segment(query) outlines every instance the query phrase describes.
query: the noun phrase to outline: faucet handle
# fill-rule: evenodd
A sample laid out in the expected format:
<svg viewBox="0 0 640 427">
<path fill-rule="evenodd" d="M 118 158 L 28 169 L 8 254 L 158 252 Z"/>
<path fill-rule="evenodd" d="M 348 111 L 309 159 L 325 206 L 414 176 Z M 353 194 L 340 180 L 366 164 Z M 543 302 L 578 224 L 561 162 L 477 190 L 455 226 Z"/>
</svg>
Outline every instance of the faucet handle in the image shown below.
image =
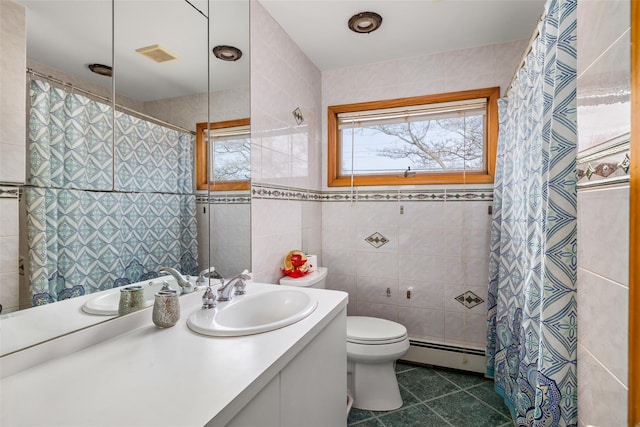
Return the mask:
<svg viewBox="0 0 640 427">
<path fill-rule="evenodd" d="M 242 279 L 242 277 L 240 281 L 239 279 L 236 285 L 235 286 L 235 290 L 234 295 L 238 296 L 239 295 L 245 295 L 246 293 L 246 283 Z"/>
<path fill-rule="evenodd" d="M 236 277 L 240 278 L 235 286 L 236 290 L 235 289 L 234 295 L 245 295 L 246 293 L 246 285 L 245 280 L 250 280 L 251 276 L 248 274 L 248 270 L 244 270 L 244 271 Z"/>
<path fill-rule="evenodd" d="M 208 286 L 203 295 L 202 300 L 203 302 L 202 309 L 210 309 L 215 308 L 217 304 L 216 301 L 216 296 L 211 287 L 212 286 Z"/>
<path fill-rule="evenodd" d="M 199 273 L 198 279 L 196 280 L 196 284 L 199 285 L 204 283 L 205 281 L 205 277 L 211 277 L 211 274 L 215 272 L 215 267 L 213 266 L 203 270 Z"/>
</svg>

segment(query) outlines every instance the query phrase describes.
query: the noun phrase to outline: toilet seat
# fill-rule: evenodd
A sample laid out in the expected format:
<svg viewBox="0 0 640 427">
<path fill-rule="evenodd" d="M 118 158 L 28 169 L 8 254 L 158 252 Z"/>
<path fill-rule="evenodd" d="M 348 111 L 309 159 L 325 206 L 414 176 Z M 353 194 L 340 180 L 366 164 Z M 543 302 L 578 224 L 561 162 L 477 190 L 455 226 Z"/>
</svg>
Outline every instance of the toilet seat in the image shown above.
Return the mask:
<svg viewBox="0 0 640 427">
<path fill-rule="evenodd" d="M 373 346 L 378 345 L 386 345 L 395 343 L 402 342 L 407 339 L 407 335 L 405 335 L 405 336 L 390 340 L 367 341 L 363 340 L 351 339 L 347 339 L 347 343 L 351 343 L 353 344 Z"/>
<path fill-rule="evenodd" d="M 350 343 L 364 345 L 384 345 L 407 341 L 407 330 L 403 325 L 384 319 L 360 316 L 347 316 L 347 342 Z"/>
</svg>

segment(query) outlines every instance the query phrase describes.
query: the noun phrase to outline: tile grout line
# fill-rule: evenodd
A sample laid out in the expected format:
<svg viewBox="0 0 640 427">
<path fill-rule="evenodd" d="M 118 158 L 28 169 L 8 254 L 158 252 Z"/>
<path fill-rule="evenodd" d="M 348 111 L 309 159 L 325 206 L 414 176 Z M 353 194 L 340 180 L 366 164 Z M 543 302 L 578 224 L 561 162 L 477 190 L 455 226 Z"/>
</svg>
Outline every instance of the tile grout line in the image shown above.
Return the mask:
<svg viewBox="0 0 640 427">
<path fill-rule="evenodd" d="M 407 409 L 413 408 L 422 405 L 424 406 L 438 417 L 449 425 L 449 426 L 454 427 L 449 421 L 434 410 L 430 407 L 423 401 L 416 402 L 416 403 L 402 407 L 392 411 L 386 412 L 382 415 L 385 416 L 388 414 L 393 414 L 401 411 Z M 359 423 L 370 420 L 374 418 L 385 427 L 387 427 L 387 425 L 378 415 L 374 414 L 374 417 L 359 421 Z M 357 427 L 356 423 L 353 427 Z"/>
<path fill-rule="evenodd" d="M 456 427 L 446 417 L 430 406 L 433 401 L 460 393 L 464 391 L 465 402 L 471 397 L 476 403 L 480 402 L 481 407 L 485 408 L 488 407 L 497 415 L 505 420 L 499 427 L 507 427 L 511 426 L 513 422 L 509 417 L 502 413 L 499 409 L 484 401 L 470 392 L 473 389 L 479 389 L 487 383 L 483 381 L 467 386 L 461 386 L 438 371 L 440 370 L 424 367 L 433 372 L 439 380 L 444 380 L 455 388 L 453 391 L 435 396 L 428 399 L 423 399 L 410 390 L 403 384 L 399 384 L 402 391 L 413 398 L 416 402 L 391 411 L 382 411 L 378 413 L 374 411 L 367 411 L 371 415 L 356 422 L 348 424 L 349 427 L 355 427 L 362 425 L 375 419 L 378 424 L 384 427 L 390 426 L 382 420 L 388 415 L 401 412 L 407 409 L 415 408 L 421 405 L 427 410 L 449 426 Z M 406 366 L 404 369 L 396 371 L 396 374 L 405 374 L 414 371 L 420 371 L 421 367 L 416 367 Z"/>
<path fill-rule="evenodd" d="M 422 402 L 423 405 L 425 406 L 432 412 L 450 426 L 453 427 L 455 427 L 451 422 L 439 413 L 434 409 L 427 404 L 426 402 Z"/>
<path fill-rule="evenodd" d="M 470 396 L 474 399 L 478 401 L 483 405 L 490 408 L 491 409 L 498 414 L 504 417 L 509 421 L 511 421 L 504 414 L 494 407 L 481 399 L 465 390 L 462 391 L 466 393 L 466 394 Z"/>
</svg>

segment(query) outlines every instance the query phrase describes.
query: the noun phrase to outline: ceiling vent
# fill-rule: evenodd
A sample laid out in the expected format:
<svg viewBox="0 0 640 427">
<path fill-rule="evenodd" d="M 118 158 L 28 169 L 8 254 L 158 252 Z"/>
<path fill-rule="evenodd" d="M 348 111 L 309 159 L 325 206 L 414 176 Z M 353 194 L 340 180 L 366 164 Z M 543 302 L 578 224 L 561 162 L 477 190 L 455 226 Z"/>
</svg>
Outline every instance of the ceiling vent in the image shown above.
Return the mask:
<svg viewBox="0 0 640 427">
<path fill-rule="evenodd" d="M 177 57 L 160 45 L 156 44 L 157 45 L 153 45 L 136 49 L 136 53 L 137 52 L 159 63 L 165 62 L 177 59 Z"/>
</svg>

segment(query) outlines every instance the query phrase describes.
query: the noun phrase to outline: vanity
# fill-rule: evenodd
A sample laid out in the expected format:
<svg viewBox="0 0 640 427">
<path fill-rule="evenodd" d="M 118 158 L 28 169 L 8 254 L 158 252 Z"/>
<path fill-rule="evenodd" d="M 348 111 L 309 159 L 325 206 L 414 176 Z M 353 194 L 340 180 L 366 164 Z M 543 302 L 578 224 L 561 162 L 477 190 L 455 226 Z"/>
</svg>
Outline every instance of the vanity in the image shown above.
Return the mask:
<svg viewBox="0 0 640 427">
<path fill-rule="evenodd" d="M 344 292 L 295 288 L 312 296 L 318 303 L 314 311 L 306 317 L 286 327 L 253 335 L 218 337 L 197 334 L 187 327 L 187 318 L 201 307 L 202 290 L 180 297 L 181 318 L 173 328 L 159 329 L 152 322 L 151 307 L 127 315 L 12 354 L 1 359 L 4 378 L 0 381 L 1 407 L 0 424 L 8 426 L 60 425 L 69 426 L 304 426 L 346 426 L 346 309 L 348 296 Z M 238 299 L 288 287 L 249 282 L 246 296 L 233 297 Z"/>
</svg>

